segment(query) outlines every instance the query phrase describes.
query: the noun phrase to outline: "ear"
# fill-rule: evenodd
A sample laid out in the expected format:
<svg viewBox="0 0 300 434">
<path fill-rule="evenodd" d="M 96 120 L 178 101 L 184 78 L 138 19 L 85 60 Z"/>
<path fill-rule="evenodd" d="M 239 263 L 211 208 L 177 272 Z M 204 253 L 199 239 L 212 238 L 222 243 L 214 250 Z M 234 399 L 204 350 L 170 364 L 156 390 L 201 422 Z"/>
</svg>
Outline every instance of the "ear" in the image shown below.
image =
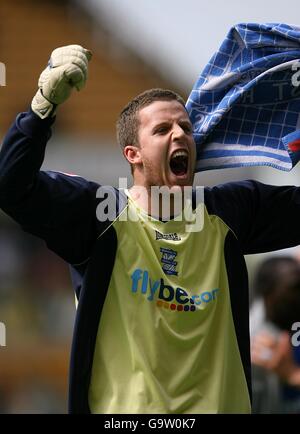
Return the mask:
<svg viewBox="0 0 300 434">
<path fill-rule="evenodd" d="M 123 153 L 128 162 L 133 165 L 137 164 L 142 163 L 141 150 L 140 148 L 132 145 L 129 145 L 124 148 Z"/>
</svg>

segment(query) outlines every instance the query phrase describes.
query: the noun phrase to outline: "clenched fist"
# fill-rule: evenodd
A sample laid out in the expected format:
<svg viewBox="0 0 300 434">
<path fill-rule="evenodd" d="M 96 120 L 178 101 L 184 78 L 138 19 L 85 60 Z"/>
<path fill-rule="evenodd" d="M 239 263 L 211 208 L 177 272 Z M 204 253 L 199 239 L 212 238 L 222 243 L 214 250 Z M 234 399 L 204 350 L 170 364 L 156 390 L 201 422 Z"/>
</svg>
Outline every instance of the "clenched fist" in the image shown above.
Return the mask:
<svg viewBox="0 0 300 434">
<path fill-rule="evenodd" d="M 33 99 L 31 105 L 32 109 L 39 117 L 43 119 L 49 116 L 53 116 L 57 105 L 63 103 L 70 95 L 74 87 L 79 91 L 84 87 L 87 77 L 88 67 L 88 63 L 92 56 L 90 51 L 78 45 L 70 45 L 55 49 L 52 53 L 47 67 L 41 74 L 38 83 L 39 89 Z"/>
</svg>

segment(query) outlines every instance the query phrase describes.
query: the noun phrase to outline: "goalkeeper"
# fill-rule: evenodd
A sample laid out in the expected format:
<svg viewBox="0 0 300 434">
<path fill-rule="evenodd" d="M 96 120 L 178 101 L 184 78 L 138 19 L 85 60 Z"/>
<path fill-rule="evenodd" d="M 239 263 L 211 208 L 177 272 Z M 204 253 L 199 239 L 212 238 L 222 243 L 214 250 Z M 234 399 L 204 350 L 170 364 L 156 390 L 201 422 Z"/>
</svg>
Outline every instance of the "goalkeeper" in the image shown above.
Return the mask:
<svg viewBox="0 0 300 434">
<path fill-rule="evenodd" d="M 19 114 L 6 136 L 0 153 L 0 204 L 3 210 L 21 225 L 23 229 L 43 239 L 49 248 L 70 264 L 73 284 L 78 303 L 71 355 L 70 372 L 69 411 L 75 413 L 249 413 L 251 409 L 251 372 L 249 348 L 247 272 L 243 255 L 291 247 L 300 243 L 300 191 L 298 187 L 273 187 L 249 180 L 205 189 L 202 230 L 188 232 L 185 208 L 174 218 L 164 219 L 160 211 L 151 208 L 150 188 L 154 186 L 176 187 L 178 192 L 193 184 L 196 153 L 191 124 L 182 98 L 173 92 L 160 89 L 151 89 L 133 99 L 122 111 L 117 122 L 118 141 L 132 170 L 134 187 L 129 190 L 103 188 L 107 194 L 97 194 L 100 185 L 79 177 L 51 171 L 40 171 L 57 109 L 71 94 L 73 89 L 81 90 L 86 82 L 90 51 L 76 45 L 54 49 L 47 67 L 40 77 L 39 87 L 28 112 Z M 98 211 L 107 197 L 114 197 L 117 212 L 111 221 L 97 218 Z M 195 216 L 203 210 L 203 203 L 193 194 L 192 212 Z M 143 187 L 147 195 L 140 195 L 137 187 Z M 123 219 L 125 211 L 135 218 Z"/>
</svg>

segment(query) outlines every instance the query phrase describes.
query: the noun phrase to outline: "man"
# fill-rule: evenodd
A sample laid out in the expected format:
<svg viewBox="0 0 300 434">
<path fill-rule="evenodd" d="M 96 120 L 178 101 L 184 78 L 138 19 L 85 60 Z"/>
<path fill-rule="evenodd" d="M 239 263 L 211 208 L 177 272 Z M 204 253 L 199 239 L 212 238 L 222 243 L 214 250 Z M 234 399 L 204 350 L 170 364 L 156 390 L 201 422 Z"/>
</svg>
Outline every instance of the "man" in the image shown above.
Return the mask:
<svg viewBox="0 0 300 434">
<path fill-rule="evenodd" d="M 90 52 L 78 46 L 57 48 L 52 54 L 49 66 L 41 75 L 38 94 L 34 97 L 29 113 L 20 114 L 5 138 L 0 157 L 0 200 L 3 210 L 22 225 L 23 229 L 44 239 L 49 247 L 71 265 L 72 279 L 78 301 L 70 368 L 70 412 L 79 413 L 249 413 L 251 391 L 248 313 L 248 290 L 247 273 L 243 255 L 288 247 L 300 243 L 300 190 L 295 187 L 273 187 L 250 181 L 228 184 L 205 190 L 204 209 L 196 194 L 191 195 L 193 216 L 202 215 L 203 222 L 199 230 L 190 230 L 185 201 L 179 215 L 173 200 L 169 218 L 164 218 L 159 206 L 153 209 L 149 196 L 152 186 L 167 186 L 179 192 L 192 185 L 196 151 L 191 126 L 181 97 L 169 91 L 151 90 L 135 98 L 122 112 L 117 124 L 119 141 L 132 168 L 134 186 L 130 191 L 102 187 L 78 177 L 59 173 L 39 171 L 56 109 L 69 95 L 72 87 L 83 88 Z M 108 197 L 113 197 L 116 202 L 116 216 L 103 222 L 101 205 Z"/>
</svg>

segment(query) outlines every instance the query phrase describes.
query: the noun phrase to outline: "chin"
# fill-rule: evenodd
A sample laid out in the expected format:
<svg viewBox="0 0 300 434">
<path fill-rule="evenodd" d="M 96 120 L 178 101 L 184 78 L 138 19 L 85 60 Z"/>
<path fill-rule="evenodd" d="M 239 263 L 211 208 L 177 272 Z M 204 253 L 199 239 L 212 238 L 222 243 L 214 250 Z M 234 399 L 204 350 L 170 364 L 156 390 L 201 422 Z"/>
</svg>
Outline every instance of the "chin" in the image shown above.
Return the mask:
<svg viewBox="0 0 300 434">
<path fill-rule="evenodd" d="M 193 184 L 193 179 L 192 179 L 186 175 L 184 176 L 173 176 L 171 181 L 171 185 L 174 186 L 178 186 L 182 188 L 188 186 L 192 186 Z"/>
</svg>

